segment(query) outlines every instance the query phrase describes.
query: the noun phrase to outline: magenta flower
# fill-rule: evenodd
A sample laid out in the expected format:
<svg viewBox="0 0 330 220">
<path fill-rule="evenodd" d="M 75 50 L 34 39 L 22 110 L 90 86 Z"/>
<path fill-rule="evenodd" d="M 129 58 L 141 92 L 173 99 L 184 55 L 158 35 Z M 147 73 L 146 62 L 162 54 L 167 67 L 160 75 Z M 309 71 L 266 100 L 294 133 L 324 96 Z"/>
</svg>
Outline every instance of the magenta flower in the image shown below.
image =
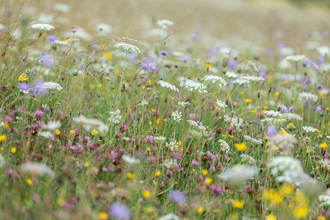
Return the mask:
<svg viewBox="0 0 330 220">
<path fill-rule="evenodd" d="M 154 139 L 152 135 L 146 135 L 146 138 L 144 139 L 146 143 L 151 143 L 155 140 Z"/>
<path fill-rule="evenodd" d="M 195 160 L 192 160 L 191 165 L 194 166 L 199 166 L 199 162 Z"/>
<path fill-rule="evenodd" d="M 43 112 L 41 110 L 37 110 L 34 114 L 34 117 L 39 117 L 40 119 L 43 115 Z"/>
<path fill-rule="evenodd" d="M 210 184 L 210 188 L 209 186 L 211 194 L 217 196 L 222 194 L 222 187 L 221 186 L 211 185 Z"/>
</svg>

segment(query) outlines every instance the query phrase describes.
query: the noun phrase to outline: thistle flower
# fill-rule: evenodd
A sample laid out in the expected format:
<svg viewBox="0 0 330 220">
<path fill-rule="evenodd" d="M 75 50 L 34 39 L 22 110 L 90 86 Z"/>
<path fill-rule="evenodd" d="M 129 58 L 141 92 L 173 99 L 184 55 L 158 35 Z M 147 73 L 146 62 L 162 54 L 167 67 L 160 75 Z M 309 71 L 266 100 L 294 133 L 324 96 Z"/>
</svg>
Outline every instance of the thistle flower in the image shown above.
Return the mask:
<svg viewBox="0 0 330 220">
<path fill-rule="evenodd" d="M 35 24 L 31 25 L 31 28 L 34 29 L 38 29 L 44 31 L 50 31 L 56 28 L 53 28 L 55 27 L 49 24 Z"/>
<path fill-rule="evenodd" d="M 173 91 L 179 92 L 178 88 L 171 84 L 162 80 L 159 80 L 158 83 L 159 84 L 164 88 L 167 88 Z"/>
<path fill-rule="evenodd" d="M 41 175 L 45 175 L 45 174 L 51 177 L 53 177 L 55 174 L 50 168 L 43 164 L 39 163 L 31 162 L 26 162 L 28 163 L 23 163 L 21 166 L 21 170 L 24 172 L 29 172 L 33 174 Z"/>
<path fill-rule="evenodd" d="M 131 51 L 135 53 L 141 53 L 140 49 L 137 47 L 133 45 L 124 43 L 118 43 L 113 47 L 118 48 L 120 48 L 121 49 L 128 52 L 132 52 Z"/>
</svg>

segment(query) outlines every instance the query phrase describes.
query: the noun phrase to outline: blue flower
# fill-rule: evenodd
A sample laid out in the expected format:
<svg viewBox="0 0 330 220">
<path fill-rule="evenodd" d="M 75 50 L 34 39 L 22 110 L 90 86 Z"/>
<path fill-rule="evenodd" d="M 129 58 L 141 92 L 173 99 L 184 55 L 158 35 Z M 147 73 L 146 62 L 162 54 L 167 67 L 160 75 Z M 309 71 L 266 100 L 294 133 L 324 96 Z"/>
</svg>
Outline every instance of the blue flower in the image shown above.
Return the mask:
<svg viewBox="0 0 330 220">
<path fill-rule="evenodd" d="M 308 67 L 313 63 L 309 58 L 307 59 L 309 60 L 305 59 L 304 62 L 307 68 Z"/>
<path fill-rule="evenodd" d="M 227 68 L 230 69 L 234 69 L 236 66 L 236 62 L 234 60 L 230 60 L 228 63 Z"/>
<path fill-rule="evenodd" d="M 281 109 L 283 112 L 288 113 L 294 109 L 296 107 L 292 106 L 288 109 L 286 106 L 285 106 L 281 104 L 280 103 L 277 107 Z"/>
<path fill-rule="evenodd" d="M 317 60 L 320 65 L 322 65 L 324 62 L 324 58 L 321 56 L 319 56 Z"/>
<path fill-rule="evenodd" d="M 163 51 L 159 51 L 159 55 L 160 57 L 164 56 L 169 57 L 168 53 L 166 51 L 162 50 Z"/>
<path fill-rule="evenodd" d="M 144 71 L 147 71 L 149 68 L 150 64 L 146 62 L 141 62 L 141 66 Z"/>
<path fill-rule="evenodd" d="M 268 137 L 272 138 L 276 132 L 276 127 L 275 126 L 272 126 L 268 127 L 268 128 L 266 133 Z"/>
<path fill-rule="evenodd" d="M 313 67 L 314 69 L 319 71 L 320 70 L 317 64 L 315 63 L 313 63 Z"/>
<path fill-rule="evenodd" d="M 317 106 L 316 109 L 316 111 L 320 113 L 322 116 L 323 111 L 321 107 L 319 106 Z"/>
<path fill-rule="evenodd" d="M 129 208 L 125 205 L 119 202 L 116 202 L 112 204 L 108 207 L 108 213 L 115 219 L 119 219 L 123 220 L 125 219 L 129 219 L 131 215 L 131 212 Z"/>
<path fill-rule="evenodd" d="M 41 63 L 46 67 L 49 68 L 53 66 L 54 65 L 54 61 L 52 56 L 46 53 L 42 53 L 39 58 Z"/>
<path fill-rule="evenodd" d="M 158 71 L 158 67 L 155 65 L 150 65 L 149 69 L 153 71 L 157 71 L 156 72 Z"/>
<path fill-rule="evenodd" d="M 191 37 L 196 40 L 200 38 L 199 37 L 197 34 L 193 33 L 192 32 Z"/>
<path fill-rule="evenodd" d="M 171 190 L 168 195 L 168 198 L 173 201 L 177 203 L 184 203 L 186 202 L 186 198 L 185 195 L 180 192 L 181 191 L 175 190 Z"/>
<path fill-rule="evenodd" d="M 53 45 L 56 40 L 56 37 L 52 35 L 48 35 L 50 36 L 47 36 L 47 41 L 51 42 Z"/>
<path fill-rule="evenodd" d="M 30 90 L 29 86 L 30 87 L 31 86 L 26 83 L 19 83 L 18 89 L 19 87 L 20 91 L 24 93 L 28 93 Z"/>
<path fill-rule="evenodd" d="M 97 49 L 95 50 L 100 50 L 100 47 L 96 44 L 92 44 L 92 48 Z"/>
</svg>

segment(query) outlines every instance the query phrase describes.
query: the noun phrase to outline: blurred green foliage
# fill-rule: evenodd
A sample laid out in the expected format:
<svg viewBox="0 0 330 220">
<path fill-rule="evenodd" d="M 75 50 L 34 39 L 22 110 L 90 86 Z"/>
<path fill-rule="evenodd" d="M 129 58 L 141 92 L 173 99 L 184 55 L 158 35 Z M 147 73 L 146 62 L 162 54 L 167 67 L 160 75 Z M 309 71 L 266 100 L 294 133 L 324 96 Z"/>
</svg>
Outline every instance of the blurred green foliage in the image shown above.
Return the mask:
<svg viewBox="0 0 330 220">
<path fill-rule="evenodd" d="M 315 4 L 322 6 L 328 6 L 330 9 L 330 0 L 289 0 L 289 1 L 301 6 L 305 6 L 307 2 L 308 3 Z"/>
</svg>

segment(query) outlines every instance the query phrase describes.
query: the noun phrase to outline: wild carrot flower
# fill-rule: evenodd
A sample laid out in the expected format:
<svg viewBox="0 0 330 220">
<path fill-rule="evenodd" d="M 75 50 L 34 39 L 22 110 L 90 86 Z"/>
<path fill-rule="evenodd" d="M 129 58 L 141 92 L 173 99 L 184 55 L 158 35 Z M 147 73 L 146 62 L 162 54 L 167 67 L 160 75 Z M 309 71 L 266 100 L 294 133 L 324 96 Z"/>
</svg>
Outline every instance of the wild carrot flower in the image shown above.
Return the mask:
<svg viewBox="0 0 330 220">
<path fill-rule="evenodd" d="M 41 175 L 45 175 L 45 174 L 51 177 L 55 175 L 55 174 L 50 168 L 43 164 L 39 163 L 32 162 L 28 162 L 21 165 L 21 170 L 24 172 L 29 172 L 33 174 Z"/>
<path fill-rule="evenodd" d="M 34 29 L 38 29 L 44 31 L 50 31 L 54 29 L 55 29 L 52 25 L 46 24 L 34 24 L 30 26 L 32 27 L 30 28 Z"/>
<path fill-rule="evenodd" d="M 128 52 L 132 52 L 131 51 L 135 53 L 141 53 L 140 49 L 137 47 L 133 45 L 124 43 L 116 43 L 114 47 L 121 49 Z"/>
</svg>

